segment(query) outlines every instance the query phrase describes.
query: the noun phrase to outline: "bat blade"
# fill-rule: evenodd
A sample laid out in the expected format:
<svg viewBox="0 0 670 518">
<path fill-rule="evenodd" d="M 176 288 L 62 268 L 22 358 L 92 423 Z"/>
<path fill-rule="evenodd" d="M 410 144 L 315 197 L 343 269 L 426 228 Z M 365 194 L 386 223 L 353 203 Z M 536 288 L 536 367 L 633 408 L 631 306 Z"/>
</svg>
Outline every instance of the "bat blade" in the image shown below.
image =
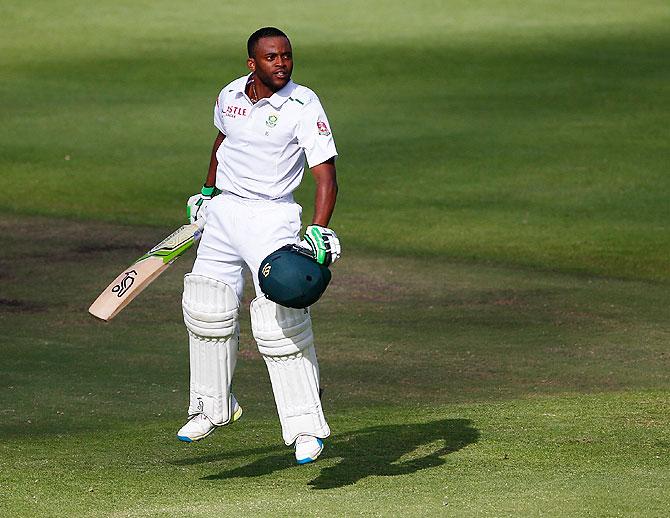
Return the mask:
<svg viewBox="0 0 670 518">
<path fill-rule="evenodd" d="M 102 320 L 109 321 L 115 316 L 164 271 L 173 262 L 191 247 L 200 237 L 202 230 L 198 224 L 188 224 L 181 227 L 151 249 L 118 275 L 97 298 L 89 308 L 89 313 Z"/>
</svg>

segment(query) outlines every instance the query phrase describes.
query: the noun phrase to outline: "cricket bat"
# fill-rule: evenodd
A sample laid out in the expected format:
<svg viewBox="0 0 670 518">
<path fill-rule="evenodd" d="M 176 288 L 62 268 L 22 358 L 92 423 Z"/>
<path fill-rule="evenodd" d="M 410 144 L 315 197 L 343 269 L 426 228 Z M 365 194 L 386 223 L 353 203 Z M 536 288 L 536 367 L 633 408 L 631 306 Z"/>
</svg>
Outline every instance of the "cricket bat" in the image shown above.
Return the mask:
<svg viewBox="0 0 670 518">
<path fill-rule="evenodd" d="M 117 276 L 90 306 L 89 311 L 93 316 L 105 321 L 109 321 L 115 316 L 164 271 L 171 264 L 194 244 L 200 237 L 202 233 L 202 227 L 197 223 L 182 226 L 143 255 Z"/>
</svg>

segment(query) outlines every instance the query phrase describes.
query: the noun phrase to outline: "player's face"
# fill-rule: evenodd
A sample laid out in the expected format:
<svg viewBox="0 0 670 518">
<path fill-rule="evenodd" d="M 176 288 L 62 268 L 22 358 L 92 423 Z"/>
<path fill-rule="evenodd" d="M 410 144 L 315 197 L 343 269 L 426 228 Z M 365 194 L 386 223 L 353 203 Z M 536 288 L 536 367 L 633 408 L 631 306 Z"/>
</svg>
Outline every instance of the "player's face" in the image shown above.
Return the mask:
<svg viewBox="0 0 670 518">
<path fill-rule="evenodd" d="M 253 58 L 248 59 L 248 66 L 253 71 L 260 82 L 267 87 L 270 91 L 275 92 L 284 87 L 290 79 L 292 73 L 293 65 L 292 49 L 289 40 L 284 37 L 266 37 L 258 40 Z"/>
</svg>

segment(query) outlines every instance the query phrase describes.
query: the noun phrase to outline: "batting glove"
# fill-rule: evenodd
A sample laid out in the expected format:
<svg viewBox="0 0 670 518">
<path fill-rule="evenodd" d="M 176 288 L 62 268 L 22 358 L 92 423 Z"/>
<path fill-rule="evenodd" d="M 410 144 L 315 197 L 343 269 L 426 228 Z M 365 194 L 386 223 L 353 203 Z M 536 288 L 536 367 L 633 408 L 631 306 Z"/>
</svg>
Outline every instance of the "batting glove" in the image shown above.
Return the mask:
<svg viewBox="0 0 670 518">
<path fill-rule="evenodd" d="M 200 193 L 192 196 L 188 199 L 186 208 L 187 212 L 187 217 L 190 223 L 194 223 L 198 220 L 202 220 L 206 219 L 206 207 L 209 201 L 215 196 L 221 192 L 220 190 L 215 187 L 209 187 L 203 186 Z"/>
<path fill-rule="evenodd" d="M 335 232 L 331 229 L 318 225 L 311 225 L 306 228 L 304 239 L 311 249 L 318 263 L 328 266 L 335 262 L 341 255 L 341 247 L 340 242 Z"/>
</svg>

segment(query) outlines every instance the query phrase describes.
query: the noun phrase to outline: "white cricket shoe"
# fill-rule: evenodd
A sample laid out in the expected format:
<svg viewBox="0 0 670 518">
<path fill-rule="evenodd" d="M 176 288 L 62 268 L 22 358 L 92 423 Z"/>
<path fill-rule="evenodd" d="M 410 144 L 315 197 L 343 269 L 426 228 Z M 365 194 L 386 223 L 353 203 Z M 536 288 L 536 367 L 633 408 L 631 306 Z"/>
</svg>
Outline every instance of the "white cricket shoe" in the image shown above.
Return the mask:
<svg viewBox="0 0 670 518">
<path fill-rule="evenodd" d="M 295 444 L 295 456 L 298 464 L 304 464 L 312 462 L 320 455 L 323 450 L 323 442 L 321 439 L 307 435 L 301 435 L 297 437 Z"/>
<path fill-rule="evenodd" d="M 219 426 L 212 423 L 208 417 L 201 413 L 199 413 L 189 419 L 186 424 L 179 429 L 177 433 L 177 437 L 180 441 L 189 442 L 198 441 L 208 436 L 216 430 Z M 242 415 L 242 407 L 238 404 L 236 400 L 233 400 L 234 406 L 234 411 L 231 423 L 237 421 Z"/>
</svg>

